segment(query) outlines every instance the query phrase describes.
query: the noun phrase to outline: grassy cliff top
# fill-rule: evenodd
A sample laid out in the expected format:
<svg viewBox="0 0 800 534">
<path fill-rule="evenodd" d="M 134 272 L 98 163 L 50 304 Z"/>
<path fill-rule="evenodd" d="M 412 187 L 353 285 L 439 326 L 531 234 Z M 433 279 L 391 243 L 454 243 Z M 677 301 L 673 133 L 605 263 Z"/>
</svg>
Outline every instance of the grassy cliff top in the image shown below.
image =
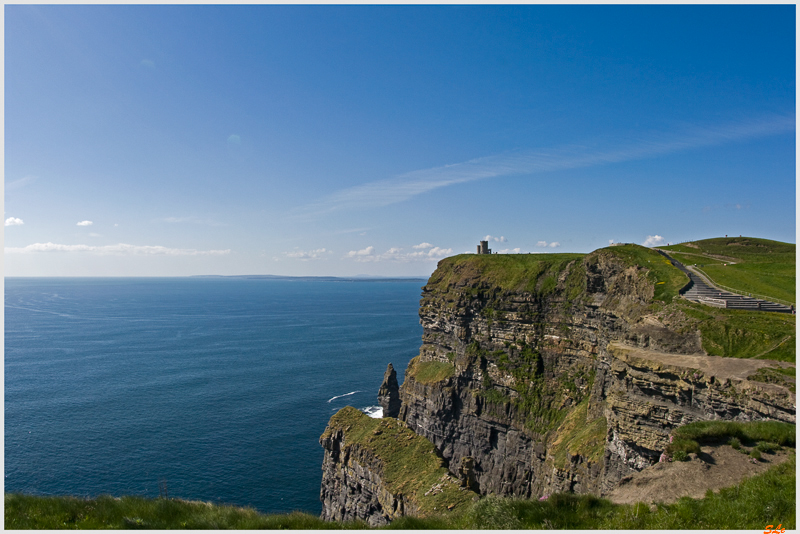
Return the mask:
<svg viewBox="0 0 800 534">
<path fill-rule="evenodd" d="M 393 418 L 374 419 L 352 407 L 346 407 L 333 415 L 322 438 L 330 437 L 333 432 L 341 429 L 344 433 L 344 446 L 357 445 L 369 451 L 382 463 L 383 471 L 381 478 L 389 492 L 410 497 L 419 507 L 422 515 L 436 512 L 443 513 L 449 510 L 457 510 L 471 501 L 477 495 L 469 489 L 460 487 L 459 483 L 449 475 L 444 460 L 429 440 L 414 433 L 405 423 Z"/>
<path fill-rule="evenodd" d="M 439 262 L 437 269 L 431 276 L 427 287 L 431 289 L 439 287 L 474 287 L 481 283 L 509 291 L 521 291 L 535 293 L 547 277 L 557 275 L 571 262 L 582 259 L 586 254 L 564 253 L 562 254 L 494 254 L 490 255 L 462 254 L 446 258 Z"/>
<path fill-rule="evenodd" d="M 712 238 L 662 247 L 665 250 L 695 254 L 714 255 L 723 256 L 734 261 L 738 259 L 743 261 L 747 260 L 754 261 L 783 261 L 790 260 L 793 264 L 795 256 L 796 244 L 751 237 L 727 237 L 725 238 Z"/>
<path fill-rule="evenodd" d="M 735 238 L 714 238 L 664 247 L 673 257 L 684 264 L 701 266 L 701 270 L 713 281 L 743 294 L 751 294 L 792 303 L 796 301 L 796 244 L 747 237 Z"/>
<path fill-rule="evenodd" d="M 566 253 L 554 254 L 497 254 L 489 255 L 463 254 L 443 259 L 430 277 L 426 290 L 437 292 L 447 292 L 455 289 L 469 292 L 479 287 L 497 288 L 506 291 L 516 291 L 544 295 L 553 291 L 565 270 L 570 269 L 567 292 L 583 291 L 584 265 L 614 259 L 624 267 L 637 266 L 646 270 L 648 279 L 654 286 L 655 299 L 669 302 L 688 281 L 687 277 L 670 263 L 665 257 L 654 250 L 634 244 L 626 244 L 599 249 L 589 254 Z"/>
<path fill-rule="evenodd" d="M 612 255 L 619 259 L 626 265 L 640 267 L 648 271 L 647 276 L 654 286 L 654 299 L 669 303 L 689 281 L 688 277 L 682 272 L 671 264 L 667 258 L 655 250 L 635 244 L 626 244 L 607 247 L 594 252 L 589 256 L 604 254 Z"/>
</svg>

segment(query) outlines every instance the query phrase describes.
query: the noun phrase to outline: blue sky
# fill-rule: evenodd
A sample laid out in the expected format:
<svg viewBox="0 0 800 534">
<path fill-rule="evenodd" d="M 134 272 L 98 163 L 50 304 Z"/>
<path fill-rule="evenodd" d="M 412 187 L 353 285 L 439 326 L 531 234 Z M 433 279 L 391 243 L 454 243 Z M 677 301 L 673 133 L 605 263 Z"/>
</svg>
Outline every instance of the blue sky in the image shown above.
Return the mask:
<svg viewBox="0 0 800 534">
<path fill-rule="evenodd" d="M 495 252 L 588 252 L 615 242 L 655 244 L 738 234 L 795 242 L 795 6 L 56 6 L 6 5 L 5 10 L 5 275 L 10 276 L 165 276 L 210 274 L 357 275 L 428 276 L 442 257 L 471 251 L 487 235 Z"/>
</svg>

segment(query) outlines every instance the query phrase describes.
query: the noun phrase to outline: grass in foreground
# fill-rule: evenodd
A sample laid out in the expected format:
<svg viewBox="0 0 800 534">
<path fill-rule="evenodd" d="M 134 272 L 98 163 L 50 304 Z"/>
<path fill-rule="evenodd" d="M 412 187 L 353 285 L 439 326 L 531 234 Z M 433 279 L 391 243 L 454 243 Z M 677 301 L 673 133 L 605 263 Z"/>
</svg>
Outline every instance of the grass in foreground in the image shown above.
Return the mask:
<svg viewBox="0 0 800 534">
<path fill-rule="evenodd" d="M 15 494 L 5 494 L 5 529 L 327 529 L 365 528 L 366 524 L 362 522 L 339 523 L 327 522 L 309 514 L 297 512 L 289 514 L 262 515 L 253 509 L 169 499 L 150 499 L 142 497 L 122 497 L 100 496 L 91 500 L 73 497 L 46 497 Z"/>
<path fill-rule="evenodd" d="M 796 461 L 792 459 L 746 481 L 716 493 L 709 491 L 703 499 L 683 498 L 673 504 L 657 506 L 654 510 L 642 503 L 634 505 L 616 505 L 607 500 L 588 495 L 556 494 L 543 501 L 487 497 L 472 505 L 460 515 L 424 517 L 403 517 L 390 524 L 389 529 L 727 529 L 763 529 L 770 524 L 788 529 L 796 529 L 795 497 Z M 5 494 L 5 529 L 145 528 L 150 529 L 180 528 L 189 529 L 337 529 L 368 528 L 364 522 L 339 523 L 325 522 L 308 514 L 263 515 L 249 509 L 158 499 L 154 500 L 134 497 L 85 499 L 62 497 L 39 497 Z"/>
<path fill-rule="evenodd" d="M 481 500 L 462 516 L 447 522 L 440 518 L 423 519 L 415 518 L 403 518 L 392 523 L 389 528 L 406 529 L 418 528 L 461 529 L 691 529 L 763 529 L 769 524 L 775 525 L 782 524 L 785 529 L 796 529 L 795 458 L 747 480 L 717 493 L 709 491 L 703 499 L 682 498 L 675 503 L 667 505 L 658 504 L 653 511 L 647 504 L 616 505 L 607 500 L 588 495 L 556 494 L 543 501 L 489 497 Z"/>
</svg>

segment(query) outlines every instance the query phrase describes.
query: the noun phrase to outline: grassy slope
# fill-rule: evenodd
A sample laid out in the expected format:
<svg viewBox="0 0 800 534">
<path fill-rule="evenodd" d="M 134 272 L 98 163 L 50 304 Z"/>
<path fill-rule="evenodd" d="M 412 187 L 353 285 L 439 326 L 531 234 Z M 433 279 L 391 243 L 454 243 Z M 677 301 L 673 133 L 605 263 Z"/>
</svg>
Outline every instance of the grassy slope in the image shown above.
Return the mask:
<svg viewBox="0 0 800 534">
<path fill-rule="evenodd" d="M 683 263 L 703 265 L 702 269 L 714 282 L 736 289 L 745 294 L 750 293 L 767 296 L 790 302 L 796 302 L 796 248 L 794 244 L 755 238 L 715 238 L 692 242 L 690 247 L 686 244 L 662 247 Z"/>
<path fill-rule="evenodd" d="M 687 276 L 671 264 L 667 258 L 652 249 L 632 244 L 627 244 L 600 249 L 616 256 L 629 265 L 637 265 L 648 269 L 647 277 L 650 282 L 654 284 L 654 299 L 662 302 L 669 303 L 678 295 L 679 290 L 685 286 L 689 280 Z"/>
<path fill-rule="evenodd" d="M 453 363 L 445 363 L 437 361 L 429 361 L 423 362 L 419 361 L 419 357 L 415 357 L 410 362 L 409 368 L 406 370 L 407 375 L 412 377 L 418 382 L 424 384 L 430 384 L 439 382 L 448 378 L 454 375 L 455 369 Z"/>
<path fill-rule="evenodd" d="M 769 524 L 787 529 L 796 529 L 796 460 L 792 459 L 746 481 L 716 493 L 709 492 L 704 499 L 684 498 L 673 504 L 659 505 L 654 512 L 644 504 L 616 505 L 607 500 L 588 495 L 556 494 L 543 501 L 488 497 L 468 506 L 463 512 L 426 518 L 404 517 L 392 522 L 390 529 L 667 529 L 749 529 L 762 531 Z M 325 522 L 308 514 L 261 515 L 253 510 L 173 500 L 136 498 L 138 497 L 83 499 L 68 497 L 41 497 L 5 494 L 5 529 L 147 528 L 278 529 L 367 528 L 364 522 L 337 523 Z"/>
<path fill-rule="evenodd" d="M 796 362 L 796 316 L 788 314 L 756 312 L 711 307 L 686 301 L 681 301 L 675 304 L 675 308 L 698 322 L 694 325 L 701 331 L 703 348 L 709 355 L 729 357 L 767 359 L 789 362 Z"/>
<path fill-rule="evenodd" d="M 475 495 L 472 491 L 460 488 L 457 484 L 443 481 L 448 472 L 443 459 L 429 440 L 414 433 L 402 422 L 391 418 L 375 419 L 352 407 L 345 407 L 332 417 L 324 435 L 335 429 L 344 429 L 346 444 L 357 444 L 373 453 L 383 464 L 382 479 L 387 490 L 395 494 L 402 494 L 414 500 L 423 514 L 431 513 L 435 510 L 457 509 L 472 499 Z M 440 483 L 442 491 L 429 495 L 425 495 L 433 486 Z"/>
</svg>

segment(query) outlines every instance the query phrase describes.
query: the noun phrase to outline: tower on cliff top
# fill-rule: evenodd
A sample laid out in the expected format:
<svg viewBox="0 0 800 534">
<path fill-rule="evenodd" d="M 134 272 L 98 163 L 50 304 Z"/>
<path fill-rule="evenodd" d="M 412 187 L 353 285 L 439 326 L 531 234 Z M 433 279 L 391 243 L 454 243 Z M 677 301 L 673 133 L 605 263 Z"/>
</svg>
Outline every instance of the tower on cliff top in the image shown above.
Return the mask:
<svg viewBox="0 0 800 534">
<path fill-rule="evenodd" d="M 492 253 L 491 249 L 488 248 L 488 241 L 480 241 L 480 243 L 477 247 L 477 254 L 490 254 Z"/>
</svg>

